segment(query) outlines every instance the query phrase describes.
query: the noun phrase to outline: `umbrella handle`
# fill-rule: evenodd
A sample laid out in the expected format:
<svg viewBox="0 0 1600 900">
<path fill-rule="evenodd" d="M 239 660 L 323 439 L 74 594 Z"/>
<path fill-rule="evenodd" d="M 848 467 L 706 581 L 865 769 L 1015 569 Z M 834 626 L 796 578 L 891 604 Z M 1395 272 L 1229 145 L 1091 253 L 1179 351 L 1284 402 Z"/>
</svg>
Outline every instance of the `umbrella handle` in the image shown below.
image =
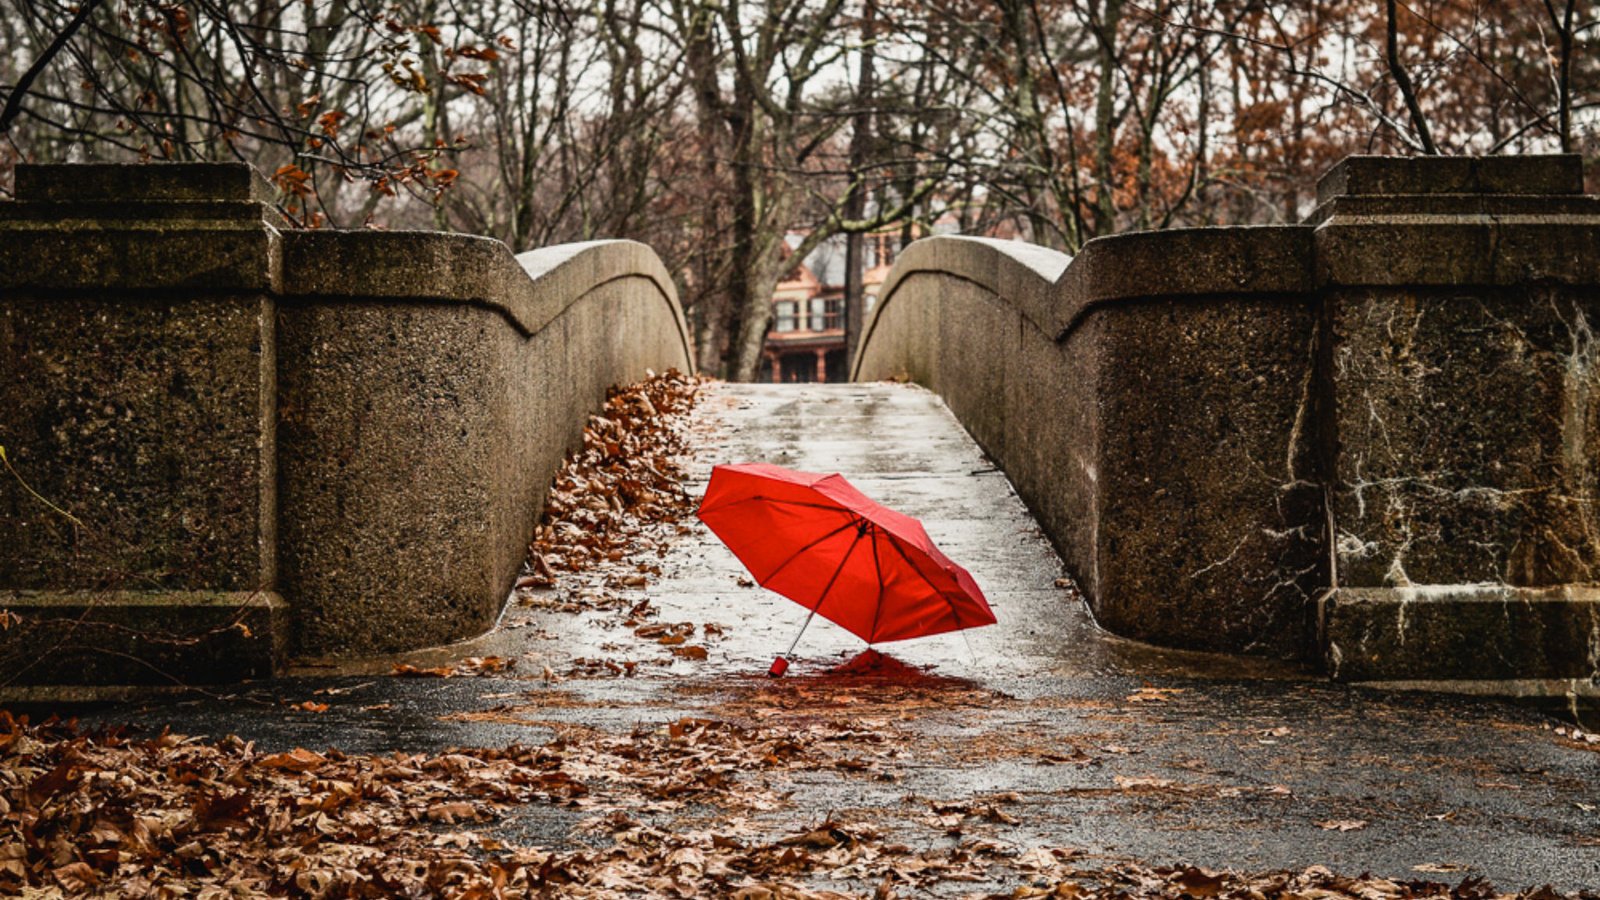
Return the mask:
<svg viewBox="0 0 1600 900">
<path fill-rule="evenodd" d="M 816 613 L 814 608 L 808 615 L 800 630 L 796 635 L 787 651 L 775 659 L 767 674 L 772 678 L 783 677 L 789 666 L 788 657 L 792 656 L 800 638 Z"/>
</svg>

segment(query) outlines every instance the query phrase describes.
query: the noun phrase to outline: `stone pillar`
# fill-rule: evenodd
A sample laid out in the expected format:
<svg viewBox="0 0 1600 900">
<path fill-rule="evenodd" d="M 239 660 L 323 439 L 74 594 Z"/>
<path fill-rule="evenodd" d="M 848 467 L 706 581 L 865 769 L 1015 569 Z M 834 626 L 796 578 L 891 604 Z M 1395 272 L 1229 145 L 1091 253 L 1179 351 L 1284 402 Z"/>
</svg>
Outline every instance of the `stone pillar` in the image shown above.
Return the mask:
<svg viewBox="0 0 1600 900">
<path fill-rule="evenodd" d="M 1480 678 L 1536 680 L 1591 676 L 1600 645 L 1600 364 L 1593 331 L 1600 317 L 1600 199 L 1582 195 L 1582 165 L 1578 156 L 1427 159 L 1350 158 L 1330 171 L 1319 185 L 1320 206 L 1314 217 L 1331 417 L 1327 441 L 1334 460 L 1328 493 L 1335 580 L 1323 599 L 1321 615 L 1328 666 L 1339 678 L 1401 680 Z"/>
<path fill-rule="evenodd" d="M 1074 429 L 1050 477 L 1064 481 L 1084 472 L 1083 490 L 1092 555 L 1073 545 L 1064 549 L 1101 625 L 1119 633 L 1156 643 L 1210 651 L 1240 651 L 1283 657 L 1312 655 L 1315 637 L 1314 600 L 1327 575 L 1321 539 L 1322 497 L 1313 445 L 1319 411 L 1313 347 L 1318 318 L 1312 289 L 1310 229 L 1299 225 L 1138 233 L 1086 245 L 1059 283 L 1064 308 L 1085 311 L 1065 324 L 1067 338 L 1056 343 L 1069 366 L 1093 367 L 1073 374 L 1070 389 L 1087 394 L 1086 422 Z M 992 353 L 1005 360 L 1021 354 L 1003 344 L 990 349 L 953 349 L 950 353 Z M 1019 403 L 1011 414 L 1021 423 L 1037 414 Z M 981 383 L 957 389 L 978 395 Z M 1038 453 L 1019 443 L 1016 453 Z"/>
<path fill-rule="evenodd" d="M 818 349 L 814 351 L 815 357 L 815 381 L 818 383 L 826 382 L 827 378 L 826 367 L 826 349 Z"/>
<path fill-rule="evenodd" d="M 195 681 L 226 681 L 269 675 L 280 652 L 282 602 L 277 595 L 275 353 L 280 225 L 267 184 L 245 166 L 18 166 L 15 202 L 0 204 L 0 436 L 16 475 L 0 470 L 0 607 L 20 612 L 23 623 L 5 632 L 0 664 L 27 683 L 170 682 L 167 672 Z"/>
</svg>

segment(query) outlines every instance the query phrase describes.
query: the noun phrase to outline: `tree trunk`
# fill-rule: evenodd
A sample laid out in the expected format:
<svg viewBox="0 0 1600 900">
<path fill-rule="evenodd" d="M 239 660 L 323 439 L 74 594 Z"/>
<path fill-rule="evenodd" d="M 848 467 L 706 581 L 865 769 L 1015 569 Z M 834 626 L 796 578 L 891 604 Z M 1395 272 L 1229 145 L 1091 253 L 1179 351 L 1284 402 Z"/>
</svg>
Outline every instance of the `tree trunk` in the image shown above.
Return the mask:
<svg viewBox="0 0 1600 900">
<path fill-rule="evenodd" d="M 735 157 L 733 164 L 732 256 L 728 291 L 730 307 L 725 326 L 731 339 L 724 357 L 723 368 L 730 381 L 753 381 L 770 314 L 771 292 L 763 298 L 753 294 L 755 284 L 761 280 L 755 271 L 761 263 L 762 248 L 758 246 L 761 212 L 753 140 L 749 134 L 750 123 L 747 118 L 735 138 Z"/>
<path fill-rule="evenodd" d="M 1559 43 L 1559 56 L 1557 62 L 1557 111 L 1560 152 L 1573 153 L 1571 114 L 1571 80 L 1574 32 L 1572 23 L 1576 0 L 1567 0 L 1564 15 L 1559 16 L 1550 0 L 1545 0 L 1545 6 L 1557 32 Z"/>
<path fill-rule="evenodd" d="M 870 110 L 875 101 L 875 6 L 873 0 L 866 0 L 861 27 L 863 44 L 856 102 L 859 108 L 854 121 L 849 152 L 852 183 L 845 214 L 848 220 L 858 221 L 864 217 L 867 192 L 864 175 L 872 153 L 872 115 Z M 858 231 L 847 234 L 844 302 L 844 335 L 845 367 L 847 374 L 854 363 L 857 342 L 861 335 L 864 323 L 864 235 Z"/>
<path fill-rule="evenodd" d="M 1114 109 L 1116 69 L 1116 40 L 1124 0 L 1106 0 L 1099 25 L 1099 83 L 1097 87 L 1095 118 L 1096 134 L 1096 174 L 1099 185 L 1096 209 L 1096 235 L 1111 234 L 1115 230 L 1114 167 L 1115 132 Z"/>
<path fill-rule="evenodd" d="M 865 266 L 864 235 L 860 232 L 851 232 L 846 237 L 845 281 L 844 290 L 844 345 L 846 378 L 854 362 L 857 342 L 861 336 L 864 325 L 864 270 Z M 853 218 L 860 218 L 861 211 L 858 207 L 849 211 Z"/>
<path fill-rule="evenodd" d="M 1439 155 L 1439 149 L 1435 143 L 1412 81 L 1399 56 L 1398 41 L 1397 7 L 1396 0 L 1387 0 L 1387 38 L 1386 43 L 1388 67 L 1408 112 L 1421 149 L 1426 155 Z"/>
<path fill-rule="evenodd" d="M 755 260 L 741 272 L 740 285 L 743 294 L 737 299 L 742 308 L 737 332 L 730 350 L 732 358 L 730 380 L 748 382 L 755 380 L 767 332 L 772 320 L 772 296 L 783 273 L 778 257 L 778 247 L 772 247 L 761 259 Z"/>
</svg>

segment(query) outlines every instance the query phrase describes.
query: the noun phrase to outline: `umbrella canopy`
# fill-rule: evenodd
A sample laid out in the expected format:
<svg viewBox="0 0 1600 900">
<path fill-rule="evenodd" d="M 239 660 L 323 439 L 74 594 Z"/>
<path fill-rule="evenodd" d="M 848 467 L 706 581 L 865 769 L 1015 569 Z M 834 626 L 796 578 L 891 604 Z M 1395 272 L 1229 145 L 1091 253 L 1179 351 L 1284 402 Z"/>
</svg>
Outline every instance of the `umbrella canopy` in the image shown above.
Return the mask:
<svg viewBox="0 0 1600 900">
<path fill-rule="evenodd" d="M 870 643 L 890 642 L 992 624 L 997 620 L 970 574 L 939 551 L 918 521 L 875 503 L 837 474 L 812 474 L 766 464 L 716 465 L 697 515 L 745 565 L 757 582 L 823 616 Z"/>
</svg>

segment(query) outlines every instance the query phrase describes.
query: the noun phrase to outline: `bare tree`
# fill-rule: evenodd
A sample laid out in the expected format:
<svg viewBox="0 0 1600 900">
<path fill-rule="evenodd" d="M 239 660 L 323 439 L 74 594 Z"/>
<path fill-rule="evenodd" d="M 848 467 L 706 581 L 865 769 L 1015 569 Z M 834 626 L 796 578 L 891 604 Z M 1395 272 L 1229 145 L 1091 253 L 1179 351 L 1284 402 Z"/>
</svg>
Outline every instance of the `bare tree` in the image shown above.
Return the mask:
<svg viewBox="0 0 1600 900">
<path fill-rule="evenodd" d="M 652 244 L 677 277 L 704 370 L 740 379 L 753 377 L 769 326 L 774 286 L 823 242 L 852 234 L 847 295 L 860 298 L 861 234 L 897 227 L 904 241 L 936 228 L 1014 235 L 1068 251 L 1115 231 L 1223 222 L 1286 222 L 1302 215 L 1317 173 L 1349 151 L 1415 153 L 1593 151 L 1600 99 L 1599 26 L 1593 5 L 1564 0 L 1334 0 L 993 0 L 277 0 L 0 0 L 0 191 L 11 163 L 29 159 L 247 159 L 274 177 L 284 209 L 306 224 L 432 227 L 495 235 L 517 249 L 598 237 L 632 237 Z"/>
<path fill-rule="evenodd" d="M 426 196 L 438 186 L 432 178 L 433 143 L 407 127 L 427 110 L 416 98 L 429 95 L 430 83 L 412 48 L 413 37 L 437 43 L 444 39 L 433 24 L 406 19 L 402 11 L 369 2 L 255 2 L 116 0 L 75 5 L 55 0 L 9 0 L 2 16 L 23 26 L 11 36 L 25 47 L 38 48 L 36 64 L 3 90 L 8 114 L 4 134 L 13 158 L 247 159 L 269 170 L 283 191 L 286 210 L 314 224 L 340 208 L 336 199 L 354 179 L 392 191 L 398 185 Z M 454 69 L 435 71 L 438 84 L 470 84 L 469 57 L 457 54 Z"/>
<path fill-rule="evenodd" d="M 713 135 L 728 170 L 728 252 L 725 326 L 708 329 L 724 343 L 713 356 L 721 363 L 715 369 L 738 381 L 753 379 L 772 315 L 771 298 L 778 281 L 820 244 L 838 233 L 873 230 L 901 219 L 938 181 L 931 176 L 917 180 L 908 194 L 858 220 L 845 214 L 851 190 L 838 159 L 840 130 L 852 121 L 854 101 L 847 82 L 837 77 L 850 30 L 842 27 L 845 0 L 769 0 L 759 8 L 734 0 L 718 4 L 680 0 L 673 10 L 678 28 L 695 46 L 685 56 L 706 133 Z M 794 248 L 784 240 L 793 231 L 802 235 Z"/>
</svg>

